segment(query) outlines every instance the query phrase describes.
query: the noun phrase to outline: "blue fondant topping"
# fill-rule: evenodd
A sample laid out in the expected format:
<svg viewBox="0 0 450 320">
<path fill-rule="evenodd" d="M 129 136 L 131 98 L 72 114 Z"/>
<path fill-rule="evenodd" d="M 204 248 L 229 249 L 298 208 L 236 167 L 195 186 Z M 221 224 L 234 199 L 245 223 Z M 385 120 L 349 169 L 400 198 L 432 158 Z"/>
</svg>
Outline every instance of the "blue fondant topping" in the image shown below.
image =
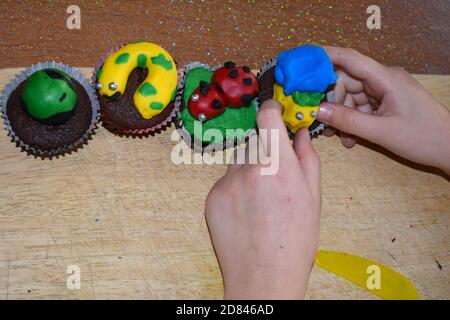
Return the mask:
<svg viewBox="0 0 450 320">
<path fill-rule="evenodd" d="M 337 77 L 334 71 L 333 66 L 328 56 L 323 48 L 318 46 L 301 46 L 280 53 L 277 58 L 277 63 L 275 69 L 275 81 L 284 88 L 284 95 L 291 95 L 294 91 L 310 92 L 323 92 L 331 85 L 337 82 Z"/>
</svg>

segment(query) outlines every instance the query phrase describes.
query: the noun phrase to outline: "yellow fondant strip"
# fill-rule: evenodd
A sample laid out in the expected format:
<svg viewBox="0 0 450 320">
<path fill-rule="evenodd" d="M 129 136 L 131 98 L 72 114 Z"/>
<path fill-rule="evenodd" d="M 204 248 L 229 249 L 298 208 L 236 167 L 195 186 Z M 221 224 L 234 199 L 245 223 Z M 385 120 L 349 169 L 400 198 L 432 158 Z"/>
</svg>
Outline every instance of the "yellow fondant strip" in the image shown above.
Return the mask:
<svg viewBox="0 0 450 320">
<path fill-rule="evenodd" d="M 155 44 L 147 42 L 139 42 L 126 45 L 107 57 L 97 79 L 98 83 L 102 85 L 99 91 L 100 95 L 112 97 L 118 93 L 122 95 L 125 91 L 129 75 L 137 67 L 148 68 L 148 75 L 134 95 L 134 103 L 136 108 L 143 118 L 148 119 L 162 112 L 165 107 L 170 103 L 173 98 L 177 83 L 177 69 L 174 61 L 170 54 L 161 47 Z M 112 87 L 110 83 L 116 83 Z"/>
<path fill-rule="evenodd" d="M 414 286 L 410 280 L 403 275 L 393 269 L 372 260 L 351 254 L 335 251 L 319 250 L 315 259 L 315 264 L 321 268 L 337 275 L 379 296 L 384 299 L 391 300 L 417 300 L 421 299 Z"/>
</svg>

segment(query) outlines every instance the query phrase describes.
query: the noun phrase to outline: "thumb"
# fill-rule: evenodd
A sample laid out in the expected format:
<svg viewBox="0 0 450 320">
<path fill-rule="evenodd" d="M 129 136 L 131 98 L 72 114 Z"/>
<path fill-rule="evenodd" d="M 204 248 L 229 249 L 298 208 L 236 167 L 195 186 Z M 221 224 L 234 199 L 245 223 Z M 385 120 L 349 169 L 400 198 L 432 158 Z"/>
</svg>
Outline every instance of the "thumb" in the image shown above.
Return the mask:
<svg viewBox="0 0 450 320">
<path fill-rule="evenodd" d="M 324 102 L 320 104 L 317 119 L 322 122 L 346 133 L 354 135 L 373 142 L 377 143 L 382 135 L 382 119 L 381 117 L 366 113 L 338 104 L 332 104 L 328 102 Z"/>
<path fill-rule="evenodd" d="M 311 143 L 310 134 L 308 128 L 302 128 L 296 133 L 293 146 L 296 154 L 298 158 L 305 177 L 315 192 L 316 196 L 320 197 L 320 159 L 318 153 L 314 149 Z"/>
</svg>

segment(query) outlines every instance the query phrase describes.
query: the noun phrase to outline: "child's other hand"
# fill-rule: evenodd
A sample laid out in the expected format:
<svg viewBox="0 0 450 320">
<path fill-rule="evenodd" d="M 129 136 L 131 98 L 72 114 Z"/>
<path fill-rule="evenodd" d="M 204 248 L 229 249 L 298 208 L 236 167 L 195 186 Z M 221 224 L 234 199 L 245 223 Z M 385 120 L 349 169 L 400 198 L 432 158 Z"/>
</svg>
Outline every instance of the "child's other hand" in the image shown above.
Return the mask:
<svg viewBox="0 0 450 320">
<path fill-rule="evenodd" d="M 324 47 L 337 69 L 339 79 L 335 89 L 336 104 L 322 103 L 319 109 L 318 119 L 328 124 L 333 128 L 326 128 L 325 135 L 331 136 L 339 129 L 342 142 L 346 147 L 352 147 L 356 142 L 357 136 L 377 144 L 395 153 L 400 156 L 419 163 L 440 168 L 450 174 L 450 112 L 419 84 L 412 76 L 402 69 L 398 68 L 387 67 L 352 49 L 332 47 Z"/>
</svg>

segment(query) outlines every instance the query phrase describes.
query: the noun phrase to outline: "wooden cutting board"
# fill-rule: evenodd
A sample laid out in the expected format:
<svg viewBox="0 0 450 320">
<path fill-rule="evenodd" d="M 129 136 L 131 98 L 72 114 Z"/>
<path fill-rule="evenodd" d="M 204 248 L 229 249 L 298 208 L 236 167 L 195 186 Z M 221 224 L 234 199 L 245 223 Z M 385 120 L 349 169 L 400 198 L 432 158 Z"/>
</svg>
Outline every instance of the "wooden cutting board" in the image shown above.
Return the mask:
<svg viewBox="0 0 450 320">
<path fill-rule="evenodd" d="M 170 141 L 173 127 L 160 135 L 144 139 L 119 138 L 100 128 L 88 145 L 74 154 L 50 161 L 28 157 L 11 143 L 3 129 L 0 134 L 0 299 L 50 298 L 89 299 L 131 298 L 140 299 L 191 298 L 218 299 L 222 297 L 222 279 L 211 244 L 203 213 L 204 200 L 210 188 L 226 169 L 224 165 L 174 165 L 169 157 L 176 142 Z M 372 146 L 357 146 L 350 150 L 343 148 L 336 137 L 328 138 L 321 136 L 313 142 L 321 157 L 323 202 L 320 248 L 352 253 L 370 258 L 397 269 L 411 279 L 424 298 L 450 298 L 450 182 L 434 171 L 413 165 Z M 325 271 L 314 267 L 310 280 L 307 297 L 314 299 L 371 299 L 375 296 Z M 419 75 L 418 80 L 446 105 L 450 106 L 450 76 Z M 66 288 L 67 268 L 70 264 L 79 266 L 81 273 L 81 287 L 78 291 Z M 1 89 L 20 69 L 2 69 L 0 74 Z M 84 68 L 83 72 L 88 76 L 92 69 Z"/>
</svg>

